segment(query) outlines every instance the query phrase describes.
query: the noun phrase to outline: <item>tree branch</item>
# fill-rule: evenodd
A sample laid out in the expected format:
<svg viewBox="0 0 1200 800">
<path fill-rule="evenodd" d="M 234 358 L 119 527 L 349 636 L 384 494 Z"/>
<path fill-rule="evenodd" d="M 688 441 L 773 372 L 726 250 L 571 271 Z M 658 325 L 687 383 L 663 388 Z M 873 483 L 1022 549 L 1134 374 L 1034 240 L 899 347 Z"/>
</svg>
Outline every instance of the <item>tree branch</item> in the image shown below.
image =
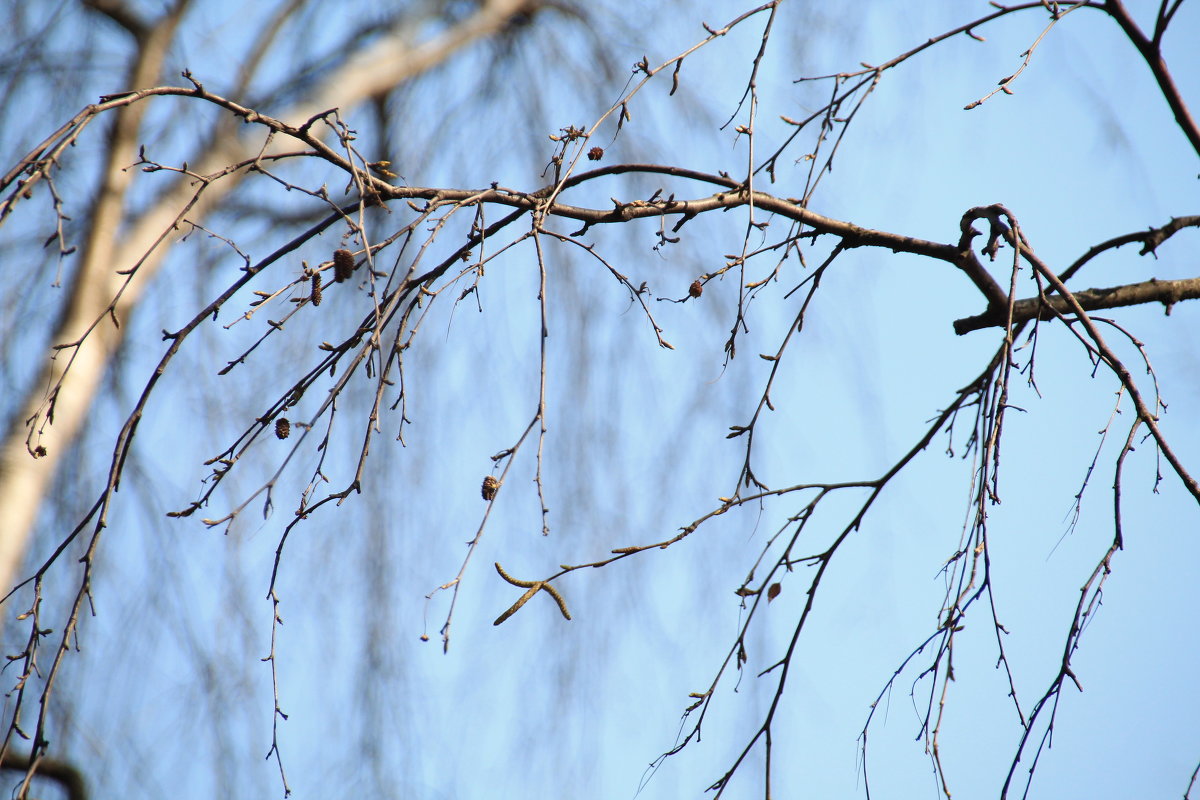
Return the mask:
<svg viewBox="0 0 1200 800">
<path fill-rule="evenodd" d="M 27 773 L 25 788 L 27 789 L 30 780 L 38 777 L 58 783 L 69 800 L 87 800 L 88 795 L 84 776 L 76 766 L 65 760 L 42 757 L 33 762 L 28 757 L 9 752 L 0 759 L 0 770 L 22 771 Z"/>
<path fill-rule="evenodd" d="M 1200 155 L 1200 128 L 1191 114 L 1162 57 L 1157 37 L 1161 35 L 1161 31 L 1157 32 L 1155 40 L 1149 39 L 1140 29 L 1130 15 L 1121 0 L 1106 0 L 1103 10 L 1114 19 L 1142 56 L 1153 74 L 1163 96 L 1174 115 L 1176 121 L 1198 155 Z"/>
<path fill-rule="evenodd" d="M 245 172 L 224 173 L 228 165 L 264 155 L 262 142 L 235 136 L 215 141 L 191 160 L 191 174 L 184 174 L 139 217 L 124 219 L 125 190 L 133 173 L 123 170 L 135 156 L 143 105 L 119 111 L 125 115 L 112 131 L 106 152 L 101 187 L 90 217 L 87 251 L 76 275 L 68 310 L 51 335 L 54 343 L 82 342 L 70 359 L 49 360 L 29 387 L 0 444 L 0 548 L 0 587 L 10 588 L 39 510 L 60 459 L 68 450 L 91 405 L 103 375 L 123 338 L 123 332 L 104 318 L 123 319 L 133 310 L 166 255 L 160 241 L 175 223 L 179 209 L 191 204 L 192 219 L 200 220 L 238 185 Z M 529 8 L 528 0 L 489 0 L 467 19 L 413 48 L 402 30 L 380 40 L 315 86 L 311 94 L 283 113 L 282 119 L 308 121 L 336 106 L 351 106 L 431 69 L 462 48 L 504 27 L 513 14 Z M 166 52 L 189 0 L 178 0 L 144 40 L 128 80 L 133 90 L 157 84 Z M 195 175 L 224 174 L 224 179 L 208 186 L 202 197 L 196 198 Z M 40 458 L 30 459 L 28 423 L 40 426 Z M 115 273 L 136 266 L 135 277 Z M 40 425 L 49 413 L 53 415 L 54 425 Z M 60 387 L 53 397 L 45 396 L 50 386 Z M 113 2 L 102 0 L 103 9 L 116 8 Z M 194 89 L 161 93 L 196 94 Z M 69 361 L 69 385 L 65 373 Z"/>
<path fill-rule="evenodd" d="M 1074 298 L 1085 311 L 1161 302 L 1169 315 L 1172 306 L 1180 301 L 1200 298 L 1200 278 L 1161 281 L 1153 278 L 1144 282 L 1108 288 L 1096 288 L 1074 292 Z M 1016 301 L 1013 305 L 1011 319 L 1014 324 L 1035 319 L 1048 320 L 1073 313 L 1075 307 L 1060 295 L 1028 298 Z M 981 329 L 1005 325 L 1008 316 L 1006 308 L 957 320 L 952 324 L 958 336 Z"/>
</svg>

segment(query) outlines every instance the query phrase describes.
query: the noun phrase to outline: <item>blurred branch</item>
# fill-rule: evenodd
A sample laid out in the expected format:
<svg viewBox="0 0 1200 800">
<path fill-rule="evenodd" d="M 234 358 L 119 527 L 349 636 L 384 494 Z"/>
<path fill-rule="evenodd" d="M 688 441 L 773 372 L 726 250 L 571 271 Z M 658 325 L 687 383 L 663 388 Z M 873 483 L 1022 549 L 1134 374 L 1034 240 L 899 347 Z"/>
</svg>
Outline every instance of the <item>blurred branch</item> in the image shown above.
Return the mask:
<svg viewBox="0 0 1200 800">
<path fill-rule="evenodd" d="M 9 587 L 27 545 L 30 531 L 58 465 L 82 425 L 102 377 L 123 338 L 119 322 L 131 313 L 165 257 L 164 231 L 171 231 L 181 208 L 188 207 L 194 220 L 201 220 L 240 183 L 246 172 L 228 171 L 227 166 L 266 155 L 262 142 L 229 135 L 212 141 L 210 149 L 189 160 L 191 167 L 139 217 L 124 218 L 124 197 L 133 173 L 125 169 L 136 151 L 143 109 L 142 104 L 125 103 L 109 138 L 102 174 L 103 184 L 90 213 L 86 249 L 70 292 L 69 308 L 50 339 L 58 343 L 89 342 L 73 349 L 70 359 L 49 359 L 28 392 L 4 437 L 0 457 L 0 528 L 7 532 L 0 540 L 0 586 Z M 505 27 L 513 14 L 530 9 L 530 0 L 487 0 L 472 16 L 412 48 L 401 31 L 383 38 L 319 82 L 308 97 L 283 113 L 280 118 L 309 122 L 335 108 L 355 105 L 446 60 L 452 53 Z M 178 0 L 146 38 L 127 80 L 133 90 L 156 84 L 164 56 L 189 1 Z M 197 196 L 195 178 L 208 175 L 223 175 Z M 102 0 L 111 13 L 123 6 Z M 115 274 L 114 269 L 136 268 L 129 275 Z M 54 425 L 36 425 L 37 420 L 52 420 Z M 50 397 L 46 388 L 61 387 Z M 46 175 L 54 164 L 42 165 Z"/>
<path fill-rule="evenodd" d="M 57 343 L 90 340 L 87 347 L 76 349 L 69 359 L 47 358 L 36 380 L 28 388 L 0 443 L 0 531 L 0 588 L 7 589 L 24 554 L 32 527 L 58 466 L 82 426 L 105 371 L 123 336 L 115 312 L 105 321 L 104 316 L 124 289 L 131 288 L 118 308 L 123 318 L 138 295 L 143 282 L 129 288 L 127 277 L 113 273 L 115 268 L 134 265 L 138 259 L 120 251 L 116 232 L 122 228 L 126 195 L 134 174 L 125 169 L 136 146 L 146 105 L 125 103 L 114 109 L 116 114 L 100 164 L 100 185 L 89 210 L 85 245 L 66 302 L 50 341 Z M 132 86 L 155 84 L 174 34 L 190 2 L 179 0 L 139 41 L 140 47 L 126 77 Z M 49 182 L 52 167 L 58 166 L 57 154 L 48 156 L 40 146 L 10 176 L 28 169 Z M 159 226 L 148 240 L 136 242 L 140 257 L 150 243 L 162 240 L 165 220 L 156 215 Z M 69 382 L 69 392 L 47 397 L 47 388 Z M 0 208 L 0 221 L 20 194 L 16 192 Z M 34 422 L 42 416 L 56 424 L 36 426 Z M 105 7 L 125 6 L 106 3 Z"/>
<path fill-rule="evenodd" d="M 85 780 L 82 773 L 72 764 L 64 760 L 45 757 L 32 761 L 26 756 L 18 755 L 10 752 L 5 754 L 0 762 L 0 770 L 22 771 L 26 773 L 25 781 L 16 793 L 20 797 L 26 796 L 31 781 L 36 778 L 41 778 L 59 783 L 69 800 L 87 800 L 88 794 Z"/>
<path fill-rule="evenodd" d="M 131 34 L 136 41 L 140 42 L 144 41 L 150 31 L 150 26 L 140 15 L 123 0 L 82 0 L 82 5 L 92 9 L 112 20 Z"/>
</svg>

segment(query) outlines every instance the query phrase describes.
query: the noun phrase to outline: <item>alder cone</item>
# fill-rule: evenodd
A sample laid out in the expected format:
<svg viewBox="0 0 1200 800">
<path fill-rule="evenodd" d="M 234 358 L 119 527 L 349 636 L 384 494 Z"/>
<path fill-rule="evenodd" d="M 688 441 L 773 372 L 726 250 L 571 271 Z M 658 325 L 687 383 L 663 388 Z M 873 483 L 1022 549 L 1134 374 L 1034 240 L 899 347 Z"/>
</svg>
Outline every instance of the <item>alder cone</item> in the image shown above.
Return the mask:
<svg viewBox="0 0 1200 800">
<path fill-rule="evenodd" d="M 700 280 L 696 280 L 689 286 L 689 295 L 693 298 L 699 298 L 703 292 L 703 286 Z"/>
<path fill-rule="evenodd" d="M 290 434 L 290 421 L 286 418 L 278 418 L 275 423 L 275 434 L 278 439 L 282 440 L 287 439 Z"/>
<path fill-rule="evenodd" d="M 335 281 L 340 283 L 350 278 L 355 268 L 355 260 L 352 252 L 345 249 L 338 249 L 333 254 L 333 260 L 335 276 Z"/>
<path fill-rule="evenodd" d="M 481 494 L 484 500 L 491 501 L 495 496 L 500 484 L 496 477 L 489 475 L 483 479 L 481 490 Z"/>
</svg>

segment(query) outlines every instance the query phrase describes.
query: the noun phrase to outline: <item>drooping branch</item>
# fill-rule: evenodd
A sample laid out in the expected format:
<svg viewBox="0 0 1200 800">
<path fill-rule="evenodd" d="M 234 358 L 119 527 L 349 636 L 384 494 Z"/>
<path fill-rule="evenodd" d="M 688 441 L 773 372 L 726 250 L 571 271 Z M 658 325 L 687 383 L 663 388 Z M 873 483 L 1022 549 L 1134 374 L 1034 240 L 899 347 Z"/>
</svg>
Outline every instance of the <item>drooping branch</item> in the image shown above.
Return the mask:
<svg viewBox="0 0 1200 800">
<path fill-rule="evenodd" d="M 28 537 L 57 467 L 82 426 L 104 373 L 123 336 L 115 310 L 114 297 L 127 290 L 125 304 L 133 303 L 146 283 L 113 273 L 113 264 L 129 267 L 163 237 L 165 226 L 159 224 L 145 241 L 139 243 L 136 257 L 123 260 L 118 235 L 133 174 L 125 169 L 136 146 L 146 105 L 130 104 L 118 108 L 100 168 L 99 186 L 88 213 L 90 230 L 64 311 L 51 340 L 57 343 L 72 342 L 94 332 L 87 347 L 78 349 L 69 360 L 72 369 L 70 390 L 46 396 L 47 387 L 59 385 L 67 376 L 68 358 L 48 358 L 0 439 L 0 531 L 0 591 L 8 589 L 25 550 Z M 172 39 L 190 1 L 179 0 L 152 28 L 138 33 L 141 46 L 125 78 L 133 85 L 150 85 L 157 82 Z M 36 158 L 26 159 L 8 175 L 12 180 L 29 166 L 48 179 L 57 157 L 37 151 Z M 15 190 L 0 207 L 0 220 L 16 199 L 29 193 Z M 42 416 L 55 420 L 55 426 L 35 425 Z M 30 440 L 38 426 L 39 443 L 31 448 Z M 186 200 L 166 212 L 174 216 Z"/>
<path fill-rule="evenodd" d="M 220 173 L 230 164 L 264 155 L 262 142 L 234 136 L 210 137 L 209 147 L 191 158 L 192 174 L 183 174 L 140 216 L 124 218 L 126 190 L 133 173 L 124 169 L 135 159 L 142 112 L 141 105 L 126 104 L 124 122 L 114 127 L 100 176 L 102 187 L 89 216 L 88 251 L 77 272 L 67 312 L 51 337 L 55 343 L 80 342 L 72 356 L 69 376 L 65 358 L 50 360 L 29 387 L 0 444 L 0 530 L 0 587 L 10 587 L 38 512 L 61 459 L 81 427 L 103 376 L 125 335 L 116 323 L 134 309 L 166 254 L 162 242 L 180 209 L 191 203 L 193 219 L 200 220 L 236 187 L 245 173 L 238 172 L 209 187 L 200 200 L 195 199 L 194 177 Z M 472 43 L 503 29 L 515 13 L 537 11 L 537 0 L 489 0 L 463 20 L 415 46 L 407 30 L 393 31 L 323 78 L 306 96 L 279 116 L 283 119 L 313 119 L 334 108 L 355 105 L 433 68 Z M 121 3 L 101 2 L 95 6 L 138 34 L 141 45 L 125 89 L 135 91 L 157 83 L 178 24 L 191 0 L 177 0 L 148 33 L 121 11 Z M 49 173 L 57 164 L 38 152 L 33 162 L 24 162 L 9 175 L 13 180 L 29 167 Z M 54 426 L 40 425 L 42 439 L 32 450 L 28 443 L 32 429 L 50 410 L 53 414 Z M 113 272 L 138 265 L 135 279 Z M 46 387 L 60 387 L 54 397 L 46 397 Z"/>
<path fill-rule="evenodd" d="M 1200 504 L 1200 484 L 1184 465 L 1162 432 L 1159 423 L 1157 400 L 1154 409 L 1150 408 L 1143 398 L 1142 393 L 1129 371 L 1106 343 L 1086 311 L 1056 275 L 1028 248 L 1022 243 L 1021 254 L 1067 303 L 1071 313 L 1083 326 L 1091 345 L 1124 386 L 1134 404 L 1138 416 L 1148 428 L 1160 451 L 1174 470 L 1186 489 L 1196 501 Z"/>
</svg>

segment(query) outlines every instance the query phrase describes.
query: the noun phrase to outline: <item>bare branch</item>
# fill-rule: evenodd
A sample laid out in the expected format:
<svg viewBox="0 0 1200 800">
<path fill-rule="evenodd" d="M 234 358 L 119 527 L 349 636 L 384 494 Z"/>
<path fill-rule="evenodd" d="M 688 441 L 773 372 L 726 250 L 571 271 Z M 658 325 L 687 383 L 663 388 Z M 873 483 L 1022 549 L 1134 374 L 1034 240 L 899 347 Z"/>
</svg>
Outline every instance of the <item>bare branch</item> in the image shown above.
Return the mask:
<svg viewBox="0 0 1200 800">
<path fill-rule="evenodd" d="M 1073 292 L 1078 307 L 1087 311 L 1153 303 L 1161 303 L 1169 315 L 1173 305 L 1183 301 L 1200 298 L 1200 277 L 1190 279 L 1161 281 L 1154 279 L 1140 283 L 1106 288 L 1097 288 Z M 1045 298 L 1037 297 L 1024 299 L 1014 302 L 1011 318 L 1013 322 L 1024 322 L 1034 319 L 1049 320 L 1071 312 L 1075 309 L 1066 299 L 1057 296 Z M 977 330 L 1006 324 L 1006 320 L 990 312 L 977 316 L 956 320 L 954 324 L 955 333 L 961 335 Z"/>
</svg>

